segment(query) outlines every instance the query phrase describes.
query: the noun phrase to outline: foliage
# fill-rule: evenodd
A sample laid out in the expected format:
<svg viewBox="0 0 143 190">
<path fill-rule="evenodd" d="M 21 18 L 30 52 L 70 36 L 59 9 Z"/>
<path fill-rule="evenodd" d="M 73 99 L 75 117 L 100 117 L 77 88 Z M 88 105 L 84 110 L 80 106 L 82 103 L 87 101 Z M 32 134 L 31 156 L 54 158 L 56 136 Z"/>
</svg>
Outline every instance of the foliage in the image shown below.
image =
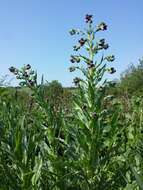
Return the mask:
<svg viewBox="0 0 143 190">
<path fill-rule="evenodd" d="M 142 59 L 139 60 L 139 64 L 136 66 L 133 65 L 129 67 L 129 69 L 125 71 L 122 75 L 120 85 L 121 90 L 127 91 L 125 92 L 129 94 L 129 96 L 136 95 L 141 95 L 143 92 L 143 86 L 142 82 L 143 78 L 143 61 Z"/>
<path fill-rule="evenodd" d="M 113 96 L 108 90 L 112 83 L 104 79 L 104 75 L 107 71 L 112 75 L 116 70 L 112 67 L 107 66 L 116 58 L 113 55 L 103 56 L 103 51 L 109 48 L 109 46 L 104 39 L 97 39 L 98 33 L 107 30 L 107 26 L 103 21 L 95 27 L 93 23 L 93 15 L 86 15 L 85 19 L 87 27 L 84 31 L 73 29 L 70 32 L 71 35 L 82 35 L 78 42 L 73 48 L 76 53 L 72 55 L 70 60 L 73 65 L 70 69 L 71 72 L 78 70 L 82 72 L 83 78 L 76 77 L 74 80 L 76 87 L 72 93 L 62 88 L 61 84 L 56 81 L 46 84 L 41 80 L 40 86 L 37 81 L 37 73 L 31 69 L 31 65 L 25 65 L 20 69 L 11 66 L 10 71 L 20 80 L 20 84 L 29 88 L 28 94 L 25 93 L 25 99 L 19 99 L 23 93 L 17 87 L 12 96 L 8 99 L 6 95 L 0 96 L 0 189 L 7 190 L 29 190 L 98 190 L 102 189 L 107 190 L 127 190 L 132 189 L 134 190 L 143 189 L 143 107 L 143 102 L 141 97 L 135 96 L 128 100 L 128 110 L 120 99 Z"/>
<path fill-rule="evenodd" d="M 109 91 L 113 93 L 119 97 L 131 98 L 133 96 L 141 96 L 143 92 L 143 82 L 142 84 L 143 78 L 143 59 L 139 59 L 139 63 L 136 66 L 132 64 L 129 68 L 124 71 L 121 75 L 120 81 L 116 81 L 116 85 L 114 87 L 110 88 L 109 87 Z"/>
</svg>

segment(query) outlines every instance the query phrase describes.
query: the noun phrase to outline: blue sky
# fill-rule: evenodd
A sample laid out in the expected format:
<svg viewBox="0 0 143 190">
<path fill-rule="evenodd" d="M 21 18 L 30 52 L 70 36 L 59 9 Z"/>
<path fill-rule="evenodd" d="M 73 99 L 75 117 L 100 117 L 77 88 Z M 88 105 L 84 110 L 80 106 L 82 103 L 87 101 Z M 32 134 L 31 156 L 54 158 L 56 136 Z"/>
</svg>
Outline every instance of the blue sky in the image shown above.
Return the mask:
<svg viewBox="0 0 143 190">
<path fill-rule="evenodd" d="M 39 75 L 44 74 L 45 78 L 49 81 L 56 79 L 60 81 L 65 86 L 70 86 L 72 83 L 73 74 L 69 73 L 68 68 L 70 65 L 69 58 L 72 51 L 72 46 L 74 45 L 74 41 L 68 34 L 69 29 L 73 28 L 84 27 L 84 16 L 87 12 L 93 14 L 95 22 L 105 21 L 108 25 L 108 32 L 103 33 L 110 45 L 109 53 L 113 53 L 116 57 L 114 65 L 117 71 L 113 78 L 119 78 L 121 72 L 125 70 L 130 63 L 137 63 L 139 58 L 143 57 L 143 43 L 142 39 L 143 33 L 143 26 L 142 22 L 143 16 L 143 0 L 68 0 L 0 0 L 0 59 L 1 73 L 0 75 L 9 74 L 8 67 L 13 66 L 20 67 L 24 64 L 30 64 L 38 71 Z"/>
</svg>

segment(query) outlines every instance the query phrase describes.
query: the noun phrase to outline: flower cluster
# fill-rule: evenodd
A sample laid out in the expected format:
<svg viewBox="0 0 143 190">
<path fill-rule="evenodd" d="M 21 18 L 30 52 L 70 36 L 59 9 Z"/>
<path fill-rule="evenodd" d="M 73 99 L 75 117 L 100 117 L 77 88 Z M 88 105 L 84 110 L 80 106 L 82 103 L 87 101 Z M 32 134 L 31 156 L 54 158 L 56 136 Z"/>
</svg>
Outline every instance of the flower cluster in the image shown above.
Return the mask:
<svg viewBox="0 0 143 190">
<path fill-rule="evenodd" d="M 98 50 L 102 49 L 106 49 L 105 50 L 109 48 L 109 46 L 106 42 L 105 44 L 105 39 L 101 39 L 98 43 Z"/>
<path fill-rule="evenodd" d="M 12 66 L 12 67 L 9 68 L 9 71 L 14 74 L 17 75 L 18 73 L 18 69 L 16 69 L 16 68 Z"/>
<path fill-rule="evenodd" d="M 107 71 L 111 74 L 115 73 L 117 71 L 112 67 L 107 69 L 99 68 L 100 67 L 100 63 L 98 67 L 98 61 L 94 61 L 94 56 L 101 50 L 105 50 L 109 48 L 108 42 L 107 44 L 105 40 L 106 39 L 101 39 L 98 41 L 96 41 L 95 35 L 97 31 L 103 31 L 107 30 L 107 26 L 106 23 L 102 22 L 95 28 L 96 27 L 92 27 L 93 17 L 92 15 L 86 14 L 85 19 L 86 23 L 88 23 L 88 29 L 82 31 L 78 29 L 79 30 L 72 29 L 70 32 L 71 35 L 80 34 L 81 34 L 81 38 L 78 40 L 78 44 L 74 46 L 73 45 L 73 50 L 76 51 L 80 50 L 83 47 L 85 47 L 85 49 L 90 55 L 90 57 L 84 56 L 80 54 L 76 55 L 71 55 L 70 63 L 78 63 L 82 61 L 86 63 L 86 68 L 83 67 L 85 66 L 79 67 L 70 67 L 69 70 L 71 72 L 75 71 L 75 69 L 79 69 L 85 76 L 93 76 L 97 72 L 103 69 L 104 72 Z M 103 61 L 113 62 L 115 59 L 116 58 L 112 55 L 110 55 L 105 57 L 103 56 L 101 60 L 101 65 Z M 75 78 L 74 81 L 75 85 L 80 84 L 78 83 L 82 80 L 78 78 Z M 100 76 L 99 75 L 99 80 L 101 80 Z"/>
<path fill-rule="evenodd" d="M 79 45 L 77 45 L 73 46 L 73 50 L 76 51 L 78 51 L 83 45 L 84 47 L 84 43 L 85 44 L 87 40 L 83 38 L 82 38 L 78 41 L 79 43 Z"/>
<path fill-rule="evenodd" d="M 15 75 L 17 79 L 23 80 L 22 81 L 21 83 L 20 81 L 20 85 L 24 86 L 27 85 L 33 87 L 31 86 L 35 86 L 37 78 L 36 73 L 31 69 L 31 65 L 29 64 L 26 65 L 20 69 L 18 69 L 14 67 L 13 66 L 9 68 L 9 71 Z"/>
</svg>

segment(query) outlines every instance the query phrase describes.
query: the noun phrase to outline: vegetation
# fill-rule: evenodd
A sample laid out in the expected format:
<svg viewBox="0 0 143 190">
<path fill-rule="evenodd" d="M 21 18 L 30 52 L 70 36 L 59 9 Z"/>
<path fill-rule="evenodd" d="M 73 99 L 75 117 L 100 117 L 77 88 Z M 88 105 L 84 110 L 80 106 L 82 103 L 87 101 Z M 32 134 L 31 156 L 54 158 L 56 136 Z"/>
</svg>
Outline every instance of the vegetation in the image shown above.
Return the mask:
<svg viewBox="0 0 143 190">
<path fill-rule="evenodd" d="M 109 48 L 109 46 L 104 39 L 98 40 L 98 33 L 107 30 L 107 25 L 103 22 L 95 27 L 93 23 L 93 15 L 86 15 L 85 21 L 87 26 L 84 31 L 73 29 L 69 32 L 72 36 L 77 35 L 82 35 L 77 44 L 73 47 L 75 54 L 71 56 L 72 67 L 69 68 L 71 72 L 78 70 L 83 74 L 83 78 L 75 77 L 74 82 L 77 88 L 74 90 L 64 89 L 58 81 L 54 81 L 50 83 L 44 83 L 42 78 L 40 86 L 37 82 L 37 74 L 32 69 L 30 65 L 26 65 L 20 69 L 12 67 L 9 69 L 16 77 L 20 81 L 20 85 L 26 87 L 18 88 L 11 88 L 11 96 L 10 89 L 4 88 L 0 89 L 1 96 L 0 97 L 0 189 L 5 190 L 101 190 L 136 190 L 143 189 L 143 102 L 141 96 L 137 97 L 135 89 L 140 80 L 142 68 L 143 67 L 139 66 L 123 76 L 120 82 L 113 87 L 113 82 L 104 79 L 104 73 L 112 74 L 117 71 L 109 65 L 116 58 L 112 55 L 104 56 L 101 53 Z M 126 89 L 126 95 L 130 94 L 123 103 L 122 89 Z M 136 82 L 132 83 L 132 88 L 128 81 L 135 79 Z M 29 90 L 24 92 L 24 88 Z M 130 92 L 134 92 L 132 97 Z M 142 91 L 140 87 L 140 95 Z"/>
</svg>

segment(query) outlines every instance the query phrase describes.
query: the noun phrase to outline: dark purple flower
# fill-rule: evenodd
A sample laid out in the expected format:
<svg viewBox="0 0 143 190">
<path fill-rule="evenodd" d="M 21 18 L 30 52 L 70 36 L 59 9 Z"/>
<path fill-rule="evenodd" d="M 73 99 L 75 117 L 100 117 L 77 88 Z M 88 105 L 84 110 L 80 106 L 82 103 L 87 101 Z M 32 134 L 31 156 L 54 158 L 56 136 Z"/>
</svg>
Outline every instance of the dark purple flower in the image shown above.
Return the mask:
<svg viewBox="0 0 143 190">
<path fill-rule="evenodd" d="M 88 15 L 88 13 L 85 17 L 86 24 L 87 23 L 92 23 L 93 21 L 92 20 L 93 16 L 92 15 Z"/>
<path fill-rule="evenodd" d="M 106 43 L 103 47 L 105 50 L 109 48 L 109 45 L 107 44 Z"/>
<path fill-rule="evenodd" d="M 75 63 L 75 60 L 72 58 L 70 59 L 71 63 Z"/>
<path fill-rule="evenodd" d="M 85 44 L 86 40 L 86 39 L 81 38 L 79 41 L 80 46 L 83 46 Z"/>
<path fill-rule="evenodd" d="M 30 63 L 29 65 L 28 63 L 25 67 L 26 70 L 29 70 L 31 67 Z"/>
</svg>

